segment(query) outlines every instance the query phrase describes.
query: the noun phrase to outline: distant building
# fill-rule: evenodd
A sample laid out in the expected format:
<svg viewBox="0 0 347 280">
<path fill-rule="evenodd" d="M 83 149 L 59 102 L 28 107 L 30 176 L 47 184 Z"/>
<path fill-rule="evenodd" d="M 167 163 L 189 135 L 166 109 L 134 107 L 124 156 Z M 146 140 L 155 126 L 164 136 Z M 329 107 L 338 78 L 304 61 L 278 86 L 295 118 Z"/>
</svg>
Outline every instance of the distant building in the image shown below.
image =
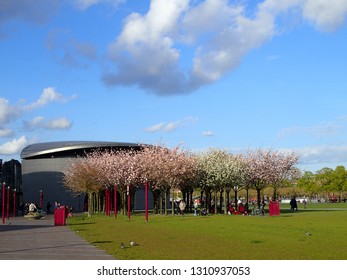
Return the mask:
<svg viewBox="0 0 347 280">
<path fill-rule="evenodd" d="M 15 189 L 19 192 L 21 191 L 22 187 L 22 178 L 21 173 L 22 175 L 21 167 L 21 163 L 17 160 L 12 159 L 12 160 L 3 163 L 2 167 L 1 176 L 1 182 L 5 182 L 7 187 L 9 185 L 12 190 Z"/>
<path fill-rule="evenodd" d="M 13 160 L 7 161 L 2 164 L 2 160 L 0 160 L 0 173 L 1 183 L 5 183 L 5 186 L 10 188 L 10 202 L 11 200 L 10 207 L 12 212 L 13 202 L 14 192 L 16 192 L 16 207 L 20 206 L 23 201 L 22 184 L 22 176 L 21 163 L 17 160 L 11 159 Z"/>
<path fill-rule="evenodd" d="M 62 181 L 63 171 L 74 160 L 95 150 L 118 150 L 141 149 L 140 144 L 113 142 L 81 141 L 64 141 L 60 142 L 52 142 L 33 144 L 26 147 L 21 151 L 22 167 L 23 191 L 23 197 L 25 202 L 29 202 L 40 203 L 40 193 L 42 193 L 42 205 L 44 209 L 48 201 L 53 205 L 56 200 L 63 205 L 73 206 L 75 210 L 79 212 L 84 210 L 85 194 L 77 196 L 65 187 Z M 142 199 L 137 196 L 143 196 L 143 190 L 136 193 L 135 202 L 138 201 L 140 202 L 134 206 L 136 210 L 142 203 Z M 153 197 L 151 193 L 149 196 L 149 205 L 153 204 Z"/>
</svg>

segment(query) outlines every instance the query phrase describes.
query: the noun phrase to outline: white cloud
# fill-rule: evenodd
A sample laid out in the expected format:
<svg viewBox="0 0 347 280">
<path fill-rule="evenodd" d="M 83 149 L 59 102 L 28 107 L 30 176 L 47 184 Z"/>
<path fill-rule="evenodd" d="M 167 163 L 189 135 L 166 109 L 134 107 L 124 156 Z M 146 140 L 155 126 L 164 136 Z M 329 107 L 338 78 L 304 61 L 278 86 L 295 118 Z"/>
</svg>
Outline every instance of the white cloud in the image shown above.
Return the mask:
<svg viewBox="0 0 347 280">
<path fill-rule="evenodd" d="M 106 85 L 131 85 L 135 84 L 142 88 L 156 93 L 160 95 L 180 93 L 184 92 L 185 75 L 179 67 L 179 60 L 180 54 L 178 49 L 174 48 L 174 41 L 172 36 L 176 29 L 179 18 L 184 11 L 188 8 L 188 0 L 169 0 L 165 1 L 152 1 L 150 7 L 149 11 L 146 15 L 142 15 L 133 13 L 126 19 L 124 28 L 121 34 L 109 48 L 109 56 L 116 66 L 117 70 L 105 73 L 102 77 L 102 79 Z"/>
<path fill-rule="evenodd" d="M 33 110 L 34 109 L 40 108 L 52 102 L 59 102 L 64 103 L 72 99 L 76 98 L 76 95 L 72 95 L 71 97 L 65 97 L 59 93 L 53 87 L 49 87 L 44 89 L 39 98 L 34 102 L 24 107 L 27 109 Z"/>
<path fill-rule="evenodd" d="M 336 135 L 347 129 L 347 116 L 338 116 L 335 120 L 319 124 L 315 124 L 310 126 L 301 126 L 299 125 L 281 129 L 277 134 L 277 137 L 282 138 L 290 137 L 298 135 L 308 135 L 318 139 L 331 136 Z"/>
<path fill-rule="evenodd" d="M 63 118 L 65 117 L 49 120 L 45 120 L 45 118 L 41 116 L 39 116 L 34 118 L 30 121 L 24 121 L 24 128 L 27 130 L 32 130 L 40 128 L 44 129 L 53 130 L 65 130 L 71 128 L 72 124 L 72 122 L 66 118 Z"/>
<path fill-rule="evenodd" d="M 161 132 L 159 131 L 166 132 L 171 132 L 177 129 L 177 128 L 190 125 L 196 122 L 197 120 L 197 118 L 189 116 L 183 119 L 177 121 L 169 122 L 163 122 L 153 125 L 149 127 L 145 128 L 145 131 L 153 133 L 154 132 Z"/>
<path fill-rule="evenodd" d="M 37 101 L 34 103 L 32 105 L 33 108 L 40 107 L 44 106 L 45 105 L 50 102 L 54 101 L 58 101 L 62 99 L 62 95 L 58 93 L 57 93 L 55 89 L 51 87 L 47 88 L 45 88 Z"/>
<path fill-rule="evenodd" d="M 337 124 L 332 123 L 329 123 L 325 124 L 310 126 L 296 126 L 288 128 L 281 129 L 278 133 L 277 136 L 280 138 L 291 137 L 289 136 L 300 135 L 305 134 L 310 135 L 316 138 L 320 138 L 333 135 L 338 133 L 339 132 L 341 127 Z"/>
<path fill-rule="evenodd" d="M 204 136 L 209 137 L 215 136 L 215 133 L 212 131 L 205 131 L 201 134 Z"/>
<path fill-rule="evenodd" d="M 183 39 L 189 43 L 195 44 L 199 43 L 199 39 L 202 35 L 206 40 L 206 35 L 212 35 L 218 30 L 223 30 L 229 26 L 235 25 L 235 20 L 237 16 L 241 15 L 244 10 L 243 6 L 229 6 L 228 1 L 224 0 L 206 0 L 198 5 L 189 9 L 184 16 L 182 20 Z"/>
<path fill-rule="evenodd" d="M 1 145 L 0 146 L 0 154 L 9 155 L 17 154 L 21 152 L 21 151 L 28 143 L 27 137 L 23 136 L 17 139 L 14 139 Z"/>
<path fill-rule="evenodd" d="M 53 102 L 57 102 L 64 103 L 76 98 L 76 94 L 69 97 L 66 97 L 59 93 L 52 87 L 47 87 L 49 88 L 45 88 L 37 100 L 29 104 L 11 105 L 7 99 L 0 97 L 0 129 L 3 129 L 2 134 L 5 134 L 4 130 L 6 126 L 20 118 L 22 115 L 28 111 L 32 111 L 45 106 Z M 7 128 L 7 130 L 6 135 L 9 131 Z M 38 121 L 38 119 L 35 120 Z"/>
<path fill-rule="evenodd" d="M 0 138 L 11 137 L 15 137 L 16 133 L 14 127 L 18 126 L 18 122 L 23 118 L 38 109 L 48 105 L 53 102 L 58 102 L 63 103 L 75 98 L 75 95 L 68 97 L 66 97 L 58 93 L 53 87 L 45 88 L 37 100 L 31 103 L 27 103 L 22 100 L 15 105 L 10 104 L 9 100 L 0 97 Z M 71 128 L 72 122 L 65 117 L 59 118 L 55 118 L 48 120 L 41 116 L 37 116 L 30 121 L 22 121 L 26 130 L 33 131 L 37 129 L 54 130 L 65 130 Z M 0 154 L 15 154 L 28 142 L 26 136 L 23 136 L 18 139 L 14 138 L 0 146 Z"/>
<path fill-rule="evenodd" d="M 319 29 L 325 31 L 334 31 L 344 23 L 347 12 L 347 0 L 333 0 L 335 1 L 327 0 L 308 0 L 304 1 L 303 8 L 303 17 L 310 22 Z"/>
<path fill-rule="evenodd" d="M 191 92 L 205 85 L 216 81 L 237 67 L 248 53 L 264 44 L 274 36 L 286 29 L 283 25 L 286 21 L 276 21 L 284 14 L 290 17 L 297 17 L 309 22 L 319 29 L 331 31 L 343 24 L 347 13 L 347 0 L 332 1 L 328 0 L 266 0 L 259 3 L 251 13 L 246 5 L 247 1 L 239 1 L 233 2 L 225 0 L 207 0 L 203 1 L 171 0 L 164 1 L 152 0 L 148 12 L 144 14 L 133 13 L 126 18 L 122 32 L 109 47 L 110 68 L 102 76 L 103 82 L 109 86 L 117 86 L 121 85 L 130 86 L 136 85 L 145 90 L 159 95 L 182 94 Z M 189 63 L 182 63 L 181 47 L 187 49 L 193 54 Z"/>
<path fill-rule="evenodd" d="M 176 122 L 170 122 L 164 125 L 162 129 L 162 130 L 166 132 L 170 132 L 175 130 L 180 126 L 180 122 L 178 121 Z"/>
<path fill-rule="evenodd" d="M 49 122 L 46 122 L 44 127 L 47 129 L 54 130 L 65 130 L 71 128 L 72 124 L 72 122 L 66 118 L 62 117 L 64 118 L 60 118 L 48 121 Z"/>
<path fill-rule="evenodd" d="M 127 0 L 75 0 L 75 3 L 78 8 L 82 10 L 88 9 L 89 8 L 95 5 L 102 4 L 110 4 L 116 6 L 121 3 L 125 2 Z"/>
<path fill-rule="evenodd" d="M 179 94 L 190 92 L 202 86 L 217 80 L 231 70 L 238 66 L 243 56 L 251 50 L 259 46 L 274 35 L 274 17 L 270 14 L 260 10 L 252 20 L 243 15 L 243 7 L 229 4 L 226 0 L 204 1 L 197 5 L 189 7 L 189 2 L 185 0 L 171 1 L 152 1 L 147 15 L 132 14 L 127 19 L 123 31 L 109 49 L 110 56 L 117 67 L 115 71 L 105 73 L 102 78 L 106 85 L 131 85 L 135 84 L 158 95 Z M 193 48 L 194 56 L 191 61 L 191 67 L 186 69 L 180 68 L 180 51 L 176 43 L 186 43 Z"/>
<path fill-rule="evenodd" d="M 192 74 L 191 80 L 195 86 L 196 82 L 199 86 L 213 82 L 219 79 L 228 72 L 238 66 L 244 56 L 250 51 L 260 46 L 274 35 L 274 18 L 271 14 L 263 12 L 259 12 L 252 20 L 240 14 L 235 17 L 235 22 L 233 26 L 227 26 L 222 30 L 218 31 L 210 42 L 199 48 L 194 59 Z"/>
<path fill-rule="evenodd" d="M 14 131 L 12 129 L 6 128 L 1 128 L 0 126 L 0 138 L 5 137 L 10 137 L 14 135 Z"/>
<path fill-rule="evenodd" d="M 295 152 L 300 155 L 300 161 L 299 159 L 300 164 L 331 164 L 343 162 L 347 162 L 347 146 L 338 146 L 331 145 L 327 146 L 321 146 L 307 147 L 294 149 Z"/>
<path fill-rule="evenodd" d="M 0 97 L 0 126 L 5 125 L 14 120 L 20 115 L 20 108 L 10 105 L 8 100 Z"/>
<path fill-rule="evenodd" d="M 163 130 L 164 126 L 165 128 L 165 123 L 163 122 L 156 124 L 146 128 L 144 129 L 148 132 L 155 132 Z"/>
</svg>

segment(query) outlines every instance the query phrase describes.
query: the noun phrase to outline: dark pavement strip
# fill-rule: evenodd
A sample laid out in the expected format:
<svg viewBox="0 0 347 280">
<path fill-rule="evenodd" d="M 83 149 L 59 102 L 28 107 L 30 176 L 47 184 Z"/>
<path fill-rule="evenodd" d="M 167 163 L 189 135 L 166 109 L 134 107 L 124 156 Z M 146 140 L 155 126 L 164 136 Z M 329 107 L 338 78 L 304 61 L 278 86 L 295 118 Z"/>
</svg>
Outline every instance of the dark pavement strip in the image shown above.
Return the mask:
<svg viewBox="0 0 347 280">
<path fill-rule="evenodd" d="M 6 219 L 4 225 L 0 219 L 0 260 L 114 260 L 114 257 L 101 250 L 84 240 L 74 232 L 68 226 L 54 226 L 54 220 L 53 215 L 49 215 L 44 218 L 39 220 L 33 220 L 22 217 L 18 217 Z"/>
</svg>

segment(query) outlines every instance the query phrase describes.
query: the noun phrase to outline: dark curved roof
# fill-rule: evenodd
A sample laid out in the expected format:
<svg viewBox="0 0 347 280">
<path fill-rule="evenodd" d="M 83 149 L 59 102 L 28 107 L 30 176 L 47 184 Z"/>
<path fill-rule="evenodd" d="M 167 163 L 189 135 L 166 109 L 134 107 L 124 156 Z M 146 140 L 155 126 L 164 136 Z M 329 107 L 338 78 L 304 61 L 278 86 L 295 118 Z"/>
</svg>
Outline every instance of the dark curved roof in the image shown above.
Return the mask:
<svg viewBox="0 0 347 280">
<path fill-rule="evenodd" d="M 141 148 L 141 144 L 130 143 L 120 142 L 110 142 L 88 141 L 60 141 L 56 142 L 50 142 L 38 143 L 29 145 L 22 150 L 21 155 L 21 159 L 43 158 L 52 157 L 71 157 L 83 154 L 83 153 L 97 149 L 128 149 L 132 148 L 139 149 Z"/>
</svg>

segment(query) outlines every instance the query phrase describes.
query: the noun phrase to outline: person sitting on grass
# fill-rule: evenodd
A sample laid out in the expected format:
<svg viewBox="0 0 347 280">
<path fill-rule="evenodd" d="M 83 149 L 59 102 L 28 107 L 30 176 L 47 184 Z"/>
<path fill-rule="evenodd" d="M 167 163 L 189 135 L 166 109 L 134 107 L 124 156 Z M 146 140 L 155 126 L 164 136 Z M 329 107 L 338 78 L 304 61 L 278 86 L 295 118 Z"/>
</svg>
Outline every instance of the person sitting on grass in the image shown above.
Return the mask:
<svg viewBox="0 0 347 280">
<path fill-rule="evenodd" d="M 34 213 L 37 211 L 37 207 L 36 206 L 32 201 L 29 205 L 29 213 Z"/>
<path fill-rule="evenodd" d="M 228 208 L 228 214 L 231 215 L 235 212 L 235 210 L 232 204 L 230 204 Z"/>
</svg>

